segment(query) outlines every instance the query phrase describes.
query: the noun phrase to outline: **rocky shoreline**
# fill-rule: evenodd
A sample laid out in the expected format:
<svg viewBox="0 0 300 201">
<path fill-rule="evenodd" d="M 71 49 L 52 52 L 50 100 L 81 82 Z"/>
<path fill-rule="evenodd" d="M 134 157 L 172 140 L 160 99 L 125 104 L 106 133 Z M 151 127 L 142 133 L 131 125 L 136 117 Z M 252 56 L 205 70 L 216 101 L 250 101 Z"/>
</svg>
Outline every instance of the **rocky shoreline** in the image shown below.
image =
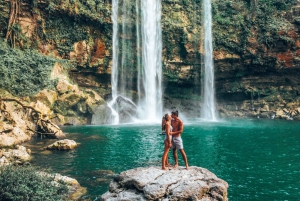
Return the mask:
<svg viewBox="0 0 300 201">
<path fill-rule="evenodd" d="M 4 148 L 0 149 L 0 168 L 3 166 L 18 166 L 22 168 L 22 166 L 28 167 L 26 166 L 30 165 L 31 156 L 31 150 L 24 147 L 25 146 L 16 145 L 15 148 Z M 51 185 L 58 185 L 57 181 L 58 182 L 62 182 L 67 186 L 68 192 L 68 200 L 77 200 L 83 195 L 86 193 L 86 188 L 82 187 L 76 179 L 61 175 L 62 174 L 53 173 L 49 174 L 51 173 L 37 171 L 36 174 L 42 175 L 43 177 L 52 178 L 51 183 Z"/>
<path fill-rule="evenodd" d="M 42 103 L 38 101 L 35 103 L 27 104 L 13 97 L 0 99 L 0 167 L 17 166 L 23 168 L 30 165 L 31 155 L 31 150 L 26 147 L 19 145 L 30 140 L 33 136 L 37 136 L 60 139 L 65 137 L 65 135 L 59 127 L 48 118 L 47 111 L 49 111 Z M 86 189 L 80 186 L 77 180 L 69 177 L 58 174 L 51 174 L 44 172 L 36 172 L 36 174 L 41 174 L 46 177 L 52 178 L 51 185 L 57 185 L 54 183 L 62 181 L 67 187 L 68 191 L 68 200 L 76 200 L 84 194 L 86 193 Z M 44 148 L 46 149 L 67 150 L 73 149 L 78 145 L 74 140 L 62 139 Z M 24 181 L 25 183 L 31 181 Z"/>
</svg>

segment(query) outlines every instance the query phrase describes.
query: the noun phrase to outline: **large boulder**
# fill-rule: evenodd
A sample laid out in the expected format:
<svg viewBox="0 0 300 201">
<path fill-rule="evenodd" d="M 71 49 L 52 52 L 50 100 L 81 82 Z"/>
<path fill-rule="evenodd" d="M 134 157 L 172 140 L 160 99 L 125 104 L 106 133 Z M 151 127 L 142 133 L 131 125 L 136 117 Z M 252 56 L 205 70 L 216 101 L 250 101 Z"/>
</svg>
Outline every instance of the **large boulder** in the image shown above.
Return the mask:
<svg viewBox="0 0 300 201">
<path fill-rule="evenodd" d="M 104 105 L 101 105 L 96 108 L 94 113 L 92 117 L 91 124 L 93 125 L 108 124 L 113 123 L 113 114 L 111 108 L 106 104 L 102 104 Z"/>
<path fill-rule="evenodd" d="M 87 94 L 87 98 L 86 102 L 87 108 L 90 113 L 95 113 L 96 109 L 99 105 L 104 104 L 106 103 L 104 99 L 97 93 L 94 91 L 90 89 L 86 89 L 85 91 Z"/>
<path fill-rule="evenodd" d="M 31 153 L 30 149 L 26 149 L 26 147 L 22 146 L 16 145 L 16 149 L 4 149 L 0 150 L 0 166 L 7 165 L 8 165 L 15 162 L 18 163 L 22 164 L 23 163 L 31 160 L 31 158 L 30 153 Z"/>
<path fill-rule="evenodd" d="M 23 108 L 20 104 L 15 104 L 15 102 L 13 101 L 4 102 L 4 101 L 0 102 L 0 146 L 7 147 L 22 143 L 31 139 L 31 136 L 35 134 L 29 130 L 34 130 L 36 129 L 36 125 L 32 122 L 32 117 L 28 111 Z"/>
<path fill-rule="evenodd" d="M 175 168 L 168 171 L 163 170 L 159 167 L 145 167 L 128 170 L 119 174 L 110 184 L 109 189 L 106 193 L 101 196 L 101 201 L 114 201 L 121 200 L 125 201 L 136 200 L 156 200 L 171 201 L 184 200 L 207 201 L 228 201 L 227 194 L 228 184 L 223 180 L 218 178 L 215 174 L 204 168 L 192 166 L 188 171 L 183 167 Z"/>
<path fill-rule="evenodd" d="M 73 149 L 79 145 L 73 140 L 65 139 L 63 140 L 56 141 L 55 143 L 54 143 L 48 146 L 47 149 L 63 150 L 69 150 Z"/>
<path fill-rule="evenodd" d="M 39 101 L 46 105 L 47 106 L 51 108 L 57 99 L 58 97 L 58 93 L 56 91 L 47 89 L 44 89 L 34 96 L 32 100 L 36 102 L 37 103 Z"/>
<path fill-rule="evenodd" d="M 61 65 L 57 63 L 54 67 L 51 76 L 52 79 L 57 79 L 56 92 L 57 90 L 57 98 L 52 105 L 52 109 L 56 115 L 51 116 L 51 118 L 55 124 L 60 125 L 76 125 L 89 124 L 93 114 L 97 111 L 98 106 L 105 103 L 105 100 L 95 91 L 91 89 L 87 89 L 83 90 L 71 81 L 67 75 L 65 70 Z M 86 77 L 84 81 L 90 81 Z"/>
<path fill-rule="evenodd" d="M 65 136 L 65 135 L 62 131 L 57 125 L 53 123 L 48 119 L 40 119 L 37 124 L 39 129 L 39 130 L 43 131 L 43 133 L 39 133 L 42 134 L 44 133 L 46 136 L 54 138 L 59 138 L 57 139 L 64 138 Z"/>
<path fill-rule="evenodd" d="M 138 108 L 137 107 L 132 100 L 129 99 L 123 96 L 118 96 L 112 103 L 112 108 L 117 108 L 117 111 L 119 115 L 119 122 L 122 123 L 126 123 L 131 122 L 133 121 L 133 117 L 137 117 L 138 112 Z"/>
<path fill-rule="evenodd" d="M 37 172 L 44 177 L 52 178 L 54 180 L 50 183 L 52 183 L 52 185 L 58 185 L 59 182 L 62 181 L 65 183 L 68 188 L 68 199 L 66 200 L 79 200 L 79 198 L 87 192 L 86 188 L 81 186 L 77 180 L 73 178 L 61 175 L 57 173 L 55 174 L 51 174 L 44 172 Z"/>
<path fill-rule="evenodd" d="M 138 108 L 137 107 L 131 100 L 127 98 L 122 96 L 118 96 L 118 97 L 111 102 L 110 101 L 111 107 L 107 104 L 102 104 L 93 110 L 93 114 L 91 122 L 92 125 L 107 124 L 115 123 L 114 122 L 114 120 L 118 114 L 119 119 L 119 123 L 125 123 L 132 122 L 134 117 L 137 117 L 138 112 Z M 112 108 L 118 110 L 114 112 Z"/>
<path fill-rule="evenodd" d="M 30 106 L 36 110 L 41 112 L 41 115 L 44 117 L 49 117 L 53 115 L 53 112 L 50 107 L 49 107 L 45 104 L 42 102 L 38 100 L 35 101 L 30 103 Z"/>
<path fill-rule="evenodd" d="M 8 164 L 10 164 L 10 161 L 4 156 L 3 155 L 0 159 L 0 166 L 10 165 Z"/>
</svg>

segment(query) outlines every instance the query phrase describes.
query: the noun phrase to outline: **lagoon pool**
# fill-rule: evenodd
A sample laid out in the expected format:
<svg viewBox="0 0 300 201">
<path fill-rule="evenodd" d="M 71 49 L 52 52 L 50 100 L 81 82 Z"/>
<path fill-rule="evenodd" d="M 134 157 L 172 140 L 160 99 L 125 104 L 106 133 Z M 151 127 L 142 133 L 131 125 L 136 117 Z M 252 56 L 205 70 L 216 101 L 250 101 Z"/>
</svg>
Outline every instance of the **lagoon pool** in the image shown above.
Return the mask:
<svg viewBox="0 0 300 201">
<path fill-rule="evenodd" d="M 300 196 L 300 167 L 300 122 L 290 121 L 252 119 L 242 119 L 226 120 L 218 122 L 206 122 L 196 119 L 185 122 L 184 132 L 182 136 L 185 150 L 190 166 L 198 166 L 206 168 L 214 173 L 229 184 L 228 197 L 230 201 L 239 200 L 256 201 L 269 200 L 298 200 Z M 68 139 L 72 139 L 81 144 L 75 150 L 67 151 L 49 151 L 40 149 L 53 142 L 53 140 L 36 138 L 25 146 L 32 149 L 33 165 L 44 167 L 49 167 L 55 172 L 75 178 L 82 186 L 87 187 L 89 197 L 95 199 L 108 190 L 108 185 L 114 174 L 137 167 L 155 165 L 160 166 L 163 149 L 163 136 L 159 135 L 161 128 L 159 124 L 127 124 L 121 125 L 79 126 L 62 127 Z M 184 167 L 184 163 L 179 153 L 179 163 Z M 169 158 L 170 162 L 174 162 L 170 151 Z"/>
</svg>

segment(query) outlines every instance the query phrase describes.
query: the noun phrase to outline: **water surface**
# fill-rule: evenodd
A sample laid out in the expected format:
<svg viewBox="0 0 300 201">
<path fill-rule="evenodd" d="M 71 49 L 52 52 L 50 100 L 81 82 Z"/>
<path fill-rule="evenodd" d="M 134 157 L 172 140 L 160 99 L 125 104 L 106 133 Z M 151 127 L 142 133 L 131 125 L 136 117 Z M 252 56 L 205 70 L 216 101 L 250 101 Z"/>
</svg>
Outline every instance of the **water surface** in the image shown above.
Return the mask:
<svg viewBox="0 0 300 201">
<path fill-rule="evenodd" d="M 299 171 L 300 151 L 300 136 L 299 132 L 300 126 L 299 122 L 291 121 L 267 120 L 253 120 L 246 119 L 207 123 L 196 120 L 185 123 L 184 132 L 182 136 L 186 153 L 190 165 L 204 167 L 215 173 L 219 177 L 229 183 L 228 196 L 230 200 L 298 200 L 300 194 Z M 108 185 L 114 174 L 133 168 L 144 166 L 156 165 L 160 166 L 161 158 L 163 151 L 163 136 L 159 135 L 161 126 L 157 124 L 149 125 L 129 125 L 84 126 L 62 127 L 63 131 L 67 133 L 67 138 L 76 140 L 81 145 L 74 150 L 68 151 L 43 151 L 39 149 L 54 141 L 37 138 L 29 145 L 33 152 L 33 164 L 45 167 L 51 167 L 54 171 L 77 179 L 81 185 L 88 188 L 88 194 L 94 198 L 98 197 L 108 190 Z M 179 161 L 180 165 L 185 165 L 180 154 Z M 173 162 L 171 152 L 168 159 Z M 32 145 L 37 143 L 37 147 Z"/>
</svg>

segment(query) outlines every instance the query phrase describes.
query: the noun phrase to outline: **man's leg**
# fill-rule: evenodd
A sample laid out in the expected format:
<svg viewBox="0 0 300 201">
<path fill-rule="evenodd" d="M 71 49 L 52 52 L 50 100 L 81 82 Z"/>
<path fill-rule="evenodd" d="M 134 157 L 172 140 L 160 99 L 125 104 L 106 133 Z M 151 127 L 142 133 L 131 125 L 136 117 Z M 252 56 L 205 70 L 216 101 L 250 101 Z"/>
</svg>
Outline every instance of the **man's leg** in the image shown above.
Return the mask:
<svg viewBox="0 0 300 201">
<path fill-rule="evenodd" d="M 173 148 L 173 157 L 175 162 L 174 167 L 177 168 L 178 166 L 178 158 L 177 149 L 175 148 Z"/>
<path fill-rule="evenodd" d="M 187 171 L 189 168 L 188 164 L 187 157 L 185 153 L 184 149 L 180 149 L 180 152 L 182 156 L 186 166 Z M 178 159 L 178 156 L 177 157 Z"/>
</svg>

